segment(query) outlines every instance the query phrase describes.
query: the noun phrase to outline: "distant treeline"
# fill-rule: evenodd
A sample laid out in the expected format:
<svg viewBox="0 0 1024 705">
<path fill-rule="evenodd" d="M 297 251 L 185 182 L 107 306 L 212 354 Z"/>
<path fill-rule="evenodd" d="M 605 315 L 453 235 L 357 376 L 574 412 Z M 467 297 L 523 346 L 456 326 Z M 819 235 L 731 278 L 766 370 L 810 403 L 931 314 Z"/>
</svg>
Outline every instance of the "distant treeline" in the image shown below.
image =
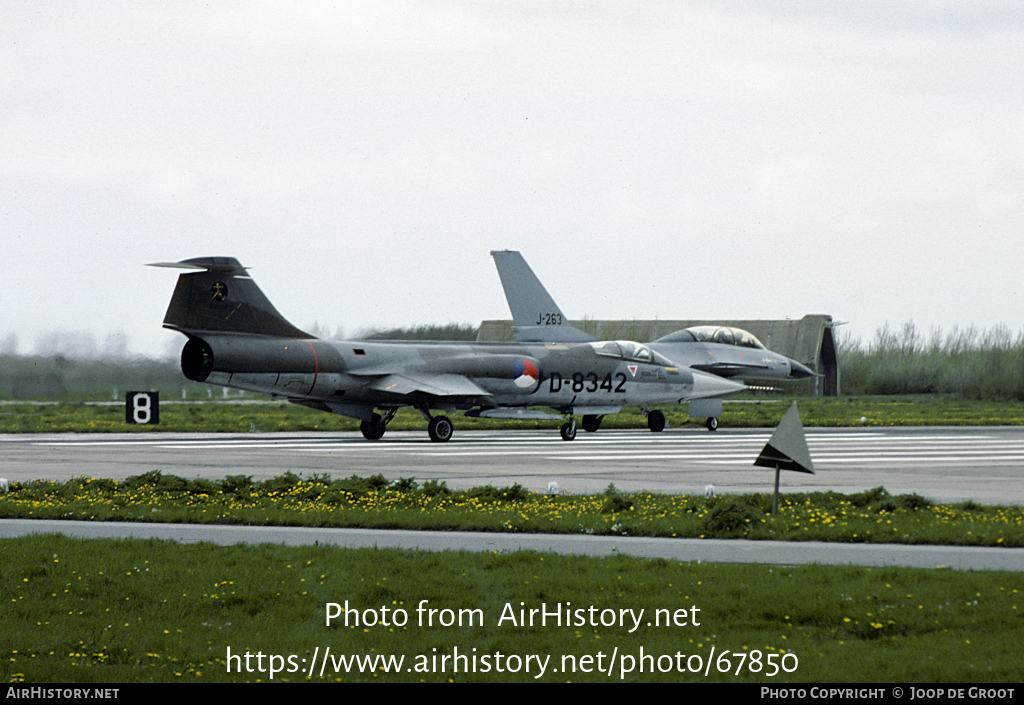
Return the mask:
<svg viewBox="0 0 1024 705">
<path fill-rule="evenodd" d="M 1024 400 L 1024 333 L 1014 334 L 1006 325 L 1000 325 L 990 329 L 980 329 L 973 326 L 962 329 L 956 326 L 947 333 L 935 327 L 925 337 L 910 320 L 897 331 L 887 325 L 877 330 L 875 339 L 866 345 L 859 340 L 841 339 L 837 352 L 840 372 L 840 387 L 843 395 L 947 394 L 960 398 L 994 400 Z"/>
<path fill-rule="evenodd" d="M 159 391 L 164 400 L 224 397 L 224 390 L 190 381 L 183 376 L 177 359 L 161 360 L 150 359 L 94 358 L 71 357 L 59 354 L 50 356 L 37 355 L 27 356 L 0 354 L 0 400 L 106 401 L 124 399 L 125 392 L 131 390 Z M 435 325 L 372 331 L 359 336 L 362 340 L 413 340 L 476 341 L 478 326 L 451 323 L 447 325 Z M 231 390 L 227 392 L 231 397 L 246 396 L 258 399 L 260 395 Z"/>
<path fill-rule="evenodd" d="M 182 374 L 176 361 L 144 359 L 131 360 L 109 359 L 74 359 L 61 356 L 26 356 L 0 355 L 0 399 L 15 400 L 44 400 L 89 401 L 123 399 L 127 390 L 154 390 L 169 398 L 181 398 L 183 390 L 194 398 L 209 396 L 206 386 L 188 381 Z"/>
<path fill-rule="evenodd" d="M 926 337 L 910 321 L 897 330 L 881 327 L 870 344 L 844 337 L 837 348 L 842 395 L 948 394 L 957 398 L 1024 401 L 1024 332 L 1014 335 L 1006 325 L 988 329 L 954 327 L 948 334 L 934 328 Z M 30 356 L 0 355 L 0 400 L 63 400 L 78 401 L 123 399 L 127 390 L 156 390 L 166 399 L 223 397 L 223 390 L 188 381 L 182 374 L 177 360 L 154 360 L 74 359 L 62 356 Z M 464 323 L 373 331 L 359 337 L 366 340 L 428 340 L 475 341 L 478 328 Z M 231 397 L 245 394 L 231 389 Z"/>
<path fill-rule="evenodd" d="M 479 326 L 468 324 L 451 323 L 446 325 L 424 325 L 406 328 L 394 328 L 381 331 L 372 330 L 358 337 L 364 340 L 403 340 L 458 341 L 476 341 L 479 330 Z"/>
</svg>

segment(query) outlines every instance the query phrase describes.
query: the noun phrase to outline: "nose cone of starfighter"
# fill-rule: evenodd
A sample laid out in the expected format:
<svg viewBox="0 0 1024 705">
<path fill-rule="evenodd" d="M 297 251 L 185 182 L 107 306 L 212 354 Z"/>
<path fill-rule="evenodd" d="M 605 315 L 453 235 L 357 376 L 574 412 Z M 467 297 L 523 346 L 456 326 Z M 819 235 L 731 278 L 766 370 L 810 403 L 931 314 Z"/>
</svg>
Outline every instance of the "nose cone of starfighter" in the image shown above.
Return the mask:
<svg viewBox="0 0 1024 705">
<path fill-rule="evenodd" d="M 690 398 L 696 399 L 714 397 L 720 397 L 740 392 L 746 389 L 746 385 L 742 383 L 695 370 L 691 370 L 693 378 L 693 391 Z"/>
</svg>

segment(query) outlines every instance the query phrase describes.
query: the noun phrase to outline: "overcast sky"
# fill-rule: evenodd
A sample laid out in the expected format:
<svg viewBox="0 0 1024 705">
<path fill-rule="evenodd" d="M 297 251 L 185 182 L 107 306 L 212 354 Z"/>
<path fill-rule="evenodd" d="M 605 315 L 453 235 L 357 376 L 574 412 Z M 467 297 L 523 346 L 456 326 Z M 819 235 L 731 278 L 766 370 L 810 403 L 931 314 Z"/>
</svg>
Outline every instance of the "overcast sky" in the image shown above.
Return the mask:
<svg viewBox="0 0 1024 705">
<path fill-rule="evenodd" d="M 85 331 L 102 347 L 110 336 L 124 335 L 132 352 L 159 356 L 185 339 L 160 327 L 178 272 L 143 265 L 215 254 L 238 257 L 281 312 L 299 327 L 321 326 L 332 332 L 510 317 L 489 250 L 520 249 L 568 316 L 599 318 L 798 318 L 809 313 L 829 313 L 867 343 L 880 325 L 1009 327 L 1016 333 L 1024 326 L 1024 3 L 863 0 L 787 2 L 89 2 L 0 2 L 0 341 L 31 354 L 60 330 Z"/>
</svg>

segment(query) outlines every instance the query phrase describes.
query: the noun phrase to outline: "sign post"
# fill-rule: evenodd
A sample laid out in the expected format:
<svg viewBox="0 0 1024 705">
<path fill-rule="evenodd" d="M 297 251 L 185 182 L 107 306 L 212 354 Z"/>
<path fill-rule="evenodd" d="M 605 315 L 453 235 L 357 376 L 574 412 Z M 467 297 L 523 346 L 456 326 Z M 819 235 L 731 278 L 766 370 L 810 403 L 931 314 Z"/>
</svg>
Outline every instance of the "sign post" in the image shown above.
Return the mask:
<svg viewBox="0 0 1024 705">
<path fill-rule="evenodd" d="M 813 464 L 810 457 L 802 424 L 799 415 L 795 401 L 789 409 L 754 463 L 755 466 L 775 467 L 775 484 L 772 509 L 772 517 L 777 514 L 780 477 L 782 469 L 814 474 Z"/>
</svg>

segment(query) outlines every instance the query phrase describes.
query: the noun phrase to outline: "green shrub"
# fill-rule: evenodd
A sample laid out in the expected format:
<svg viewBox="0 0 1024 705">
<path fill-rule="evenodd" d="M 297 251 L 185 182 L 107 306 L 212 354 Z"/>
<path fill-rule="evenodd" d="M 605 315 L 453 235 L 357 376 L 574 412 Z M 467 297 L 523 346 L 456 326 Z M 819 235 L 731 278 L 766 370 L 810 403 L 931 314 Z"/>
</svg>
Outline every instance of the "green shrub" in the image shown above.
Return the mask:
<svg viewBox="0 0 1024 705">
<path fill-rule="evenodd" d="M 512 502 L 523 501 L 530 497 L 532 494 L 518 483 L 510 487 L 500 488 L 496 488 L 492 485 L 470 488 L 466 493 L 469 498 L 477 499 L 482 502 Z"/>
<path fill-rule="evenodd" d="M 883 486 L 879 486 L 866 491 L 850 495 L 850 502 L 856 507 L 866 507 L 889 497 L 888 491 Z"/>
<path fill-rule="evenodd" d="M 635 504 L 628 498 L 622 495 L 611 482 L 602 494 L 605 500 L 601 510 L 602 513 L 617 513 L 632 510 Z"/>
<path fill-rule="evenodd" d="M 903 509 L 910 510 L 915 510 L 926 509 L 932 506 L 931 501 L 915 493 L 905 495 L 900 495 L 896 498 L 899 506 Z"/>
<path fill-rule="evenodd" d="M 159 482 L 162 475 L 161 470 L 153 470 L 142 474 L 130 476 L 124 480 L 124 485 L 130 489 L 135 489 L 149 485 L 156 486 Z"/>
<path fill-rule="evenodd" d="M 290 489 L 301 482 L 301 478 L 293 472 L 287 471 L 284 475 L 272 478 L 259 483 L 260 490 L 267 492 L 282 492 Z"/>
<path fill-rule="evenodd" d="M 420 491 L 425 495 L 429 497 L 442 496 L 446 496 L 452 494 L 451 490 L 447 486 L 445 481 L 431 480 L 426 481 Z"/>
<path fill-rule="evenodd" d="M 237 495 L 250 494 L 253 488 L 252 476 L 244 475 L 228 475 L 220 482 L 221 490 L 225 493 L 233 493 Z"/>
<path fill-rule="evenodd" d="M 765 512 L 742 497 L 727 496 L 716 499 L 704 520 L 704 527 L 707 537 L 731 538 L 746 535 L 750 525 L 763 519 Z"/>
</svg>

